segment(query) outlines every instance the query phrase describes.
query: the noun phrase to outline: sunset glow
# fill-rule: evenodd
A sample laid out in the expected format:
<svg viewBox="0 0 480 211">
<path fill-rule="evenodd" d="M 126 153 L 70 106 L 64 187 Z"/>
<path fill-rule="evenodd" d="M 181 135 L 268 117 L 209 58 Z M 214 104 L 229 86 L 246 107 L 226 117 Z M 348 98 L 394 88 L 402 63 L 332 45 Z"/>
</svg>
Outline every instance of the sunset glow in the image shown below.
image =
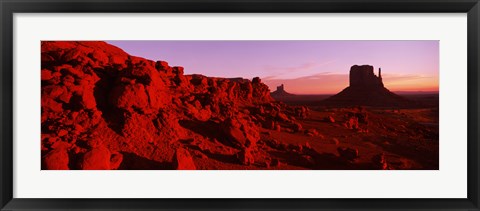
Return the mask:
<svg viewBox="0 0 480 211">
<path fill-rule="evenodd" d="M 348 86 L 348 75 L 350 67 L 355 64 L 360 65 L 367 64 L 375 66 L 375 74 L 378 74 L 378 68 L 382 67 L 382 75 L 385 86 L 392 91 L 420 91 L 437 92 L 439 85 L 439 46 L 438 41 L 106 41 L 109 43 L 119 47 L 130 54 L 153 60 L 161 60 L 168 61 L 171 66 L 185 66 L 185 74 L 202 74 L 207 76 L 224 77 L 230 78 L 235 77 L 252 78 L 258 76 L 273 91 L 279 85 L 283 83 L 289 92 L 296 94 L 334 94 Z"/>
</svg>

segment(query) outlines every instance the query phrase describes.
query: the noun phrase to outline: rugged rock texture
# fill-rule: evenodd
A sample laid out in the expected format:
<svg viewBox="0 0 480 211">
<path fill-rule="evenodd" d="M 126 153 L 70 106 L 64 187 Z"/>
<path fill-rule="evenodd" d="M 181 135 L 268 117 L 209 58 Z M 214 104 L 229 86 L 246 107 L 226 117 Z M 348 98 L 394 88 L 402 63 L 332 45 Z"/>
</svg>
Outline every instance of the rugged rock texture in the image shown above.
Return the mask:
<svg viewBox="0 0 480 211">
<path fill-rule="evenodd" d="M 176 170 L 196 170 L 196 167 L 192 158 L 189 152 L 186 150 L 182 148 L 180 148 L 176 150 L 174 157 L 174 166 Z"/>
<path fill-rule="evenodd" d="M 240 78 L 218 78 L 199 75 L 185 75 L 182 67 L 173 67 L 164 61 L 152 61 L 130 55 L 118 48 L 103 42 L 41 42 L 41 141 L 42 169 L 49 170 L 81 169 L 86 170 L 126 170 L 143 169 L 147 170 L 172 169 L 196 170 L 229 169 L 242 170 L 269 169 L 438 169 L 438 110 L 369 109 L 365 107 L 345 108 L 323 108 L 316 106 L 292 106 L 273 100 L 267 86 L 257 77 L 251 80 Z M 392 99 L 377 76 L 372 77 L 371 67 L 354 71 L 352 90 L 346 94 L 360 100 L 375 93 L 383 93 L 379 99 Z"/>
<path fill-rule="evenodd" d="M 302 128 L 294 118 L 305 118 L 309 111 L 304 107 L 292 107 L 272 101 L 268 87 L 255 77 L 252 81 L 241 78 L 216 78 L 199 75 L 184 75 L 184 67 L 170 67 L 166 61 L 153 61 L 129 55 L 122 50 L 104 42 L 41 42 L 42 114 L 42 169 L 195 169 L 195 161 L 190 154 L 210 157 L 228 161 L 230 157 L 239 157 L 233 162 L 243 165 L 253 164 L 256 144 L 260 139 L 260 128 L 270 122 L 276 126 L 301 132 Z"/>
<path fill-rule="evenodd" d="M 353 65 L 350 70 L 350 85 L 339 93 L 324 100 L 321 104 L 335 106 L 367 106 L 390 107 L 406 107 L 413 106 L 412 102 L 402 97 L 391 92 L 386 88 L 384 86 L 381 75 L 381 71 L 379 68 L 379 76 L 376 76 L 373 71 L 373 66 L 367 65 L 357 66 L 359 65 Z"/>
</svg>

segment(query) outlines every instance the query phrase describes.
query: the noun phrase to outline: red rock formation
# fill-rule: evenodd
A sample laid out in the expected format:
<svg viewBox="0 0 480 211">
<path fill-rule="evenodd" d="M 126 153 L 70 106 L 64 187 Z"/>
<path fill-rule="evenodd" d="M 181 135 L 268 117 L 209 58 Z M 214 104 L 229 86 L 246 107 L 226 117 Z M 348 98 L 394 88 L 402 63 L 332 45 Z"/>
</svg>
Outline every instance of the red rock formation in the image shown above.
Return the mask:
<svg viewBox="0 0 480 211">
<path fill-rule="evenodd" d="M 341 158 L 342 158 L 346 160 L 351 162 L 358 158 L 359 156 L 359 154 L 358 149 L 355 149 L 347 147 L 338 147 L 337 150 Z"/>
<path fill-rule="evenodd" d="M 177 170 L 196 170 L 196 167 L 194 162 L 189 152 L 186 150 L 182 148 L 180 148 L 176 150 L 173 160 L 174 160 L 174 168 Z"/>
<path fill-rule="evenodd" d="M 53 149 L 42 158 L 42 169 L 49 170 L 68 170 L 69 159 L 68 154 L 66 149 Z"/>
<path fill-rule="evenodd" d="M 384 170 L 388 169 L 388 163 L 385 158 L 385 154 L 383 152 L 372 157 L 372 163 L 374 168 L 380 170 Z"/>
<path fill-rule="evenodd" d="M 386 88 L 384 86 L 381 75 L 381 71 L 379 68 L 379 76 L 375 76 L 373 70 L 373 66 L 367 65 L 357 66 L 359 65 L 353 65 L 350 70 L 350 85 L 339 93 L 322 101 L 322 104 L 334 106 L 356 106 L 360 105 L 364 106 L 395 107 L 406 107 L 414 105 L 410 101 L 402 97 L 391 92 Z"/>
<path fill-rule="evenodd" d="M 357 66 L 359 65 L 355 65 L 351 67 L 349 76 L 350 80 L 350 87 L 358 88 L 371 87 L 384 87 L 383 82 L 381 76 L 381 69 L 379 69 L 379 76 L 374 75 L 374 70 L 373 66 L 367 65 Z"/>
<path fill-rule="evenodd" d="M 241 150 L 237 155 L 238 160 L 244 165 L 250 165 L 254 163 L 254 158 L 252 154 L 250 149 L 248 148 Z"/>
<path fill-rule="evenodd" d="M 117 169 L 119 166 L 122 160 L 123 155 L 116 153 L 118 154 L 112 154 L 107 148 L 102 146 L 103 147 L 94 148 L 87 152 L 83 155 L 83 160 L 81 164 L 81 169 L 86 170 L 106 170 Z"/>
<path fill-rule="evenodd" d="M 397 122 L 396 115 L 388 115 L 361 108 L 343 109 L 324 112 L 314 107 L 292 106 L 273 100 L 267 86 L 257 77 L 252 79 L 207 77 L 202 75 L 185 75 L 183 67 L 171 66 L 165 61 L 153 61 L 129 55 L 122 50 L 103 42 L 41 42 L 41 57 L 41 168 L 47 170 L 88 169 L 96 170 L 131 169 L 349 169 L 365 168 L 374 169 L 400 169 L 432 167 L 438 169 L 438 162 L 434 158 L 439 151 L 422 149 L 433 144 L 438 147 L 438 130 L 433 130 L 414 121 L 409 123 L 404 114 Z M 379 77 L 374 76 L 370 68 L 357 67 L 352 76 L 353 84 L 342 99 L 355 100 L 346 102 L 347 107 L 366 99 L 383 106 L 387 102 L 398 102 L 386 92 Z M 431 156 L 419 155 L 420 162 L 391 155 L 408 152 L 427 152 Z M 392 152 L 395 145 L 400 145 L 401 151 Z M 379 150 L 386 154 L 375 156 Z M 433 140 L 408 142 L 407 140 Z M 370 147 L 375 143 L 382 147 Z"/>
<path fill-rule="evenodd" d="M 252 80 L 237 78 L 217 78 L 200 75 L 184 75 L 184 67 L 170 67 L 166 61 L 153 61 L 129 55 L 122 50 L 104 42 L 47 42 L 41 43 L 42 117 L 42 169 L 113 169 L 148 168 L 141 165 L 135 165 L 133 159 L 144 159 L 160 163 L 169 163 L 190 168 L 187 153 L 179 153 L 179 140 L 189 139 L 196 134 L 201 134 L 206 138 L 217 136 L 221 131 L 222 137 L 215 137 L 221 142 L 238 150 L 242 150 L 240 163 L 247 165 L 254 162 L 250 150 L 256 147 L 256 143 L 260 138 L 259 125 L 265 121 L 272 121 L 271 116 L 276 117 L 286 126 L 301 130 L 301 125 L 294 122 L 290 116 L 306 117 L 308 109 L 301 107 L 296 109 L 274 103 L 267 86 L 257 77 Z M 201 124 L 211 124 L 210 128 L 203 128 Z"/>
</svg>

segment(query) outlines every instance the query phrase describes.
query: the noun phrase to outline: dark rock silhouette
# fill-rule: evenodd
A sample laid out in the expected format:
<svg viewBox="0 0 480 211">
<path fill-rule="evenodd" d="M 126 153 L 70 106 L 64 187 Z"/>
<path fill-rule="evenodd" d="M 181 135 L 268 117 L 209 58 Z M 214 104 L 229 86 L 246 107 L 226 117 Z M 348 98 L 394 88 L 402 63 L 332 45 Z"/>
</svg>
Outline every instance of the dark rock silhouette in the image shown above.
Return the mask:
<svg viewBox="0 0 480 211">
<path fill-rule="evenodd" d="M 356 88 L 360 88 L 360 89 L 365 87 L 372 88 L 377 88 L 384 87 L 381 75 L 381 68 L 379 68 L 379 76 L 374 75 L 374 70 L 373 66 L 367 65 L 357 66 L 359 65 L 355 65 L 351 67 L 349 78 L 350 82 L 350 87 Z"/>
<path fill-rule="evenodd" d="M 321 104 L 337 106 L 366 106 L 389 107 L 407 107 L 412 105 L 412 102 L 390 91 L 384 86 L 381 75 L 381 68 L 379 68 L 379 75 L 375 76 L 373 66 L 367 65 L 358 66 L 358 65 L 351 66 L 349 78 L 350 85 L 339 93 L 331 97 L 324 100 Z"/>
<path fill-rule="evenodd" d="M 286 92 L 285 89 L 284 84 L 281 84 L 279 87 L 278 85 L 276 91 L 272 92 L 271 95 L 274 99 L 276 98 L 287 97 L 294 96 L 296 95 Z"/>
</svg>

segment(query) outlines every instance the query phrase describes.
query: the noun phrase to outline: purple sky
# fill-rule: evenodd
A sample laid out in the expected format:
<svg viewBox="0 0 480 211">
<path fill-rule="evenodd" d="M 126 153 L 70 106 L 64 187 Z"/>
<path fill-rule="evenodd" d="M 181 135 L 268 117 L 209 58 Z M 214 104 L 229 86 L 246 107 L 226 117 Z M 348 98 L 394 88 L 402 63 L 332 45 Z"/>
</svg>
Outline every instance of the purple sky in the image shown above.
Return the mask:
<svg viewBox="0 0 480 211">
<path fill-rule="evenodd" d="M 356 64 L 360 65 L 365 64 L 374 65 L 377 75 L 378 67 L 382 67 L 382 75 L 386 87 L 393 91 L 438 91 L 439 49 L 439 41 L 106 41 L 121 48 L 129 54 L 153 60 L 161 60 L 166 61 L 172 66 L 184 66 L 186 74 L 202 74 L 207 76 L 226 77 L 238 77 L 251 78 L 259 76 L 273 91 L 277 85 L 284 83 L 287 91 L 298 94 L 334 94 L 348 86 L 348 73 L 351 66 Z"/>
</svg>

